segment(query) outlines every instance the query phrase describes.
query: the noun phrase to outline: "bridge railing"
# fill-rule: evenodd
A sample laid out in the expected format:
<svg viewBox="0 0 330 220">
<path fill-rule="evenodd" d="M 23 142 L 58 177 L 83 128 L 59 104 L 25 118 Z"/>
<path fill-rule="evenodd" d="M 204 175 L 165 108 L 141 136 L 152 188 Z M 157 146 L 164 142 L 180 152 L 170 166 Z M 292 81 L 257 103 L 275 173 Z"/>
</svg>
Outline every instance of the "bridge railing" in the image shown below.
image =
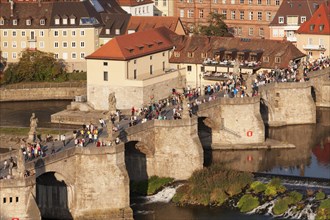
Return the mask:
<svg viewBox="0 0 330 220">
<path fill-rule="evenodd" d="M 22 83 L 6 85 L 1 86 L 0 89 L 23 89 L 42 88 L 61 88 L 65 87 L 69 88 L 76 87 L 85 87 L 87 86 L 87 82 L 85 81 L 77 81 L 73 82 L 59 82 L 61 83 L 53 82 L 42 82 L 26 83 Z"/>
</svg>

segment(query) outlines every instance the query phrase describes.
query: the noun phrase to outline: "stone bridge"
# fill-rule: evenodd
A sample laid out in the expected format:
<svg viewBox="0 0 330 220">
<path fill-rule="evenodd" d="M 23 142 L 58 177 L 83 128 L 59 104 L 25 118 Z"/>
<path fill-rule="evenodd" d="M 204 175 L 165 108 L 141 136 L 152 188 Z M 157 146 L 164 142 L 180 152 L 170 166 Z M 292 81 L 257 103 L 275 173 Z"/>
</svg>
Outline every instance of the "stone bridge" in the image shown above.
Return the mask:
<svg viewBox="0 0 330 220">
<path fill-rule="evenodd" d="M 129 178 L 125 166 L 124 145 L 122 144 L 115 147 L 107 148 L 71 148 L 46 157 L 25 164 L 25 169 L 30 171 L 33 175 L 27 178 L 23 178 L 0 181 L 0 190 L 1 205 L 0 207 L 1 219 L 11 219 L 17 217 L 21 219 L 40 219 L 42 216 L 46 218 L 69 219 L 132 219 L 132 212 L 130 208 L 129 193 Z"/>
<path fill-rule="evenodd" d="M 260 112 L 260 97 L 246 97 L 244 98 L 219 98 L 213 101 L 201 104 L 198 108 L 198 117 L 203 118 L 205 125 L 212 129 L 212 145 L 225 145 L 250 144 L 263 143 L 265 140 L 265 129 Z"/>
<path fill-rule="evenodd" d="M 197 126 L 198 122 L 196 116 L 195 118 L 178 120 L 152 120 L 126 129 L 119 134 L 121 140 L 125 142 L 126 158 L 126 166 L 131 180 L 138 180 L 155 175 L 162 177 L 171 177 L 177 179 L 188 179 L 194 171 L 203 168 L 203 150 L 198 137 Z"/>
<path fill-rule="evenodd" d="M 330 107 L 330 77 L 329 79 L 330 73 L 330 67 L 317 71 L 308 73 L 308 77 L 309 77 L 312 88 L 312 93 L 314 99 L 315 97 L 316 106 L 319 107 Z"/>
</svg>

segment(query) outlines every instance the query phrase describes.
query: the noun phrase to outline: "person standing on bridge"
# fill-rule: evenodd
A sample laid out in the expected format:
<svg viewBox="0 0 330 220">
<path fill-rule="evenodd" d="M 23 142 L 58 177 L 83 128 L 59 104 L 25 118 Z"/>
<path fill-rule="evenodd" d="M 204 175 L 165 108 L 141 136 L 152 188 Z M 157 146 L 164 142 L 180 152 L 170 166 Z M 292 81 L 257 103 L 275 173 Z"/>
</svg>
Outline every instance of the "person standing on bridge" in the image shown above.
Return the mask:
<svg viewBox="0 0 330 220">
<path fill-rule="evenodd" d="M 61 140 L 63 143 L 63 147 L 67 146 L 66 145 L 66 137 L 64 133 L 62 136 L 61 134 Z"/>
</svg>

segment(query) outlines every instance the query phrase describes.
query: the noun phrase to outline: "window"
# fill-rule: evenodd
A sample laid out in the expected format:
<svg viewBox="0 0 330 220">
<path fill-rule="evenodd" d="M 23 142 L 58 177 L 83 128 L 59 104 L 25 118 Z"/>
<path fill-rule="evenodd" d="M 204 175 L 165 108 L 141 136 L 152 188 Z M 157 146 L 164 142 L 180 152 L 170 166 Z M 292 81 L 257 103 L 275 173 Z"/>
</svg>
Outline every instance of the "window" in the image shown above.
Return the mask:
<svg viewBox="0 0 330 220">
<path fill-rule="evenodd" d="M 253 11 L 249 12 L 249 20 L 253 20 L 253 12 L 251 12 Z"/>
<path fill-rule="evenodd" d="M 325 43 L 323 38 L 320 38 L 319 41 L 319 48 L 325 48 L 324 43 Z"/>
<path fill-rule="evenodd" d="M 15 31 L 13 31 L 12 34 L 13 37 L 16 37 L 17 36 L 17 32 Z"/>
<path fill-rule="evenodd" d="M 206 67 L 202 66 L 201 65 L 200 72 L 205 72 L 205 68 Z"/>
<path fill-rule="evenodd" d="M 8 53 L 7 52 L 3 52 L 2 56 L 4 57 L 2 58 L 8 59 Z"/>
<path fill-rule="evenodd" d="M 313 43 L 313 39 L 312 38 L 308 38 L 308 45 L 312 45 Z"/>
<path fill-rule="evenodd" d="M 279 57 L 275 57 L 275 63 L 280 63 L 281 62 L 281 58 Z"/>
<path fill-rule="evenodd" d="M 21 43 L 21 48 L 26 48 L 26 43 L 27 42 L 23 41 Z"/>
<path fill-rule="evenodd" d="M 278 5 L 276 6 L 280 5 L 280 0 L 275 0 L 275 5 Z"/>
<path fill-rule="evenodd" d="M 104 81 L 108 81 L 108 71 L 104 71 L 103 74 L 103 79 Z"/>
<path fill-rule="evenodd" d="M 54 42 L 54 48 L 58 48 L 59 47 L 59 43 L 58 42 Z"/>
<path fill-rule="evenodd" d="M 235 11 L 231 11 L 231 19 L 234 20 L 235 18 Z"/>
<path fill-rule="evenodd" d="M 222 0 L 222 4 L 226 4 L 226 0 Z"/>
<path fill-rule="evenodd" d="M 244 20 L 244 11 L 240 11 L 240 20 Z"/>
<path fill-rule="evenodd" d="M 20 202 L 19 201 L 19 197 L 16 197 L 16 203 Z"/>
<path fill-rule="evenodd" d="M 59 32 L 58 31 L 54 31 L 54 36 L 57 37 L 59 36 Z"/>
<path fill-rule="evenodd" d="M 266 21 L 271 21 L 271 12 L 266 12 Z"/>
<path fill-rule="evenodd" d="M 287 25 L 298 25 L 298 16 L 287 16 Z"/>
<path fill-rule="evenodd" d="M 240 4 L 244 4 L 244 0 L 240 0 Z"/>
<path fill-rule="evenodd" d="M 17 54 L 18 53 L 14 52 L 12 54 L 12 59 L 17 59 Z"/>
<path fill-rule="evenodd" d="M 115 33 L 116 35 L 120 35 L 120 29 L 115 29 Z"/>
<path fill-rule="evenodd" d="M 153 69 L 151 64 L 150 66 L 150 75 L 154 74 L 153 73 Z"/>
<path fill-rule="evenodd" d="M 248 32 L 251 37 L 253 34 L 253 30 L 254 32 L 253 28 L 249 28 L 249 32 Z"/>
<path fill-rule="evenodd" d="M 8 202 L 6 201 L 6 197 L 3 198 L 3 203 L 4 203 Z"/>
<path fill-rule="evenodd" d="M 40 41 L 39 43 L 39 47 L 42 48 L 44 48 L 44 41 Z"/>
<path fill-rule="evenodd" d="M 15 41 L 12 42 L 12 47 L 15 48 L 17 47 L 17 42 Z"/>
<path fill-rule="evenodd" d="M 242 34 L 242 27 L 238 27 L 237 32 L 237 33 L 240 37 Z"/>
<path fill-rule="evenodd" d="M 175 50 L 174 55 L 174 57 L 180 57 L 180 52 L 176 52 Z"/>
<path fill-rule="evenodd" d="M 110 29 L 107 29 L 105 30 L 106 34 L 110 34 Z"/>
<path fill-rule="evenodd" d="M 83 53 L 80 53 L 80 58 L 83 59 L 85 58 L 85 53 L 81 52 Z"/>
<path fill-rule="evenodd" d="M 66 42 L 62 42 L 62 44 L 63 48 L 67 48 L 68 47 L 68 43 Z"/>
<path fill-rule="evenodd" d="M 76 42 L 72 41 L 74 42 L 71 42 L 71 47 L 74 48 L 76 47 Z"/>
<path fill-rule="evenodd" d="M 8 36 L 8 32 L 7 31 L 3 31 L 3 36 L 6 37 Z"/>
<path fill-rule="evenodd" d="M 80 36 L 84 36 L 85 35 L 85 31 L 83 30 L 80 31 Z"/>
<path fill-rule="evenodd" d="M 201 58 L 206 58 L 207 57 L 207 53 L 201 53 Z"/>
<path fill-rule="evenodd" d="M 263 37 L 264 35 L 264 28 L 259 28 L 259 36 Z"/>
<path fill-rule="evenodd" d="M 68 54 L 66 52 L 62 54 L 62 58 L 65 60 L 68 59 Z"/>
<path fill-rule="evenodd" d="M 188 9 L 188 18 L 193 18 L 194 14 L 194 10 L 192 9 Z"/>
<path fill-rule="evenodd" d="M 162 56 L 165 57 L 165 52 L 164 53 L 163 51 Z"/>
<path fill-rule="evenodd" d="M 138 70 L 134 69 L 134 79 L 137 79 L 137 71 Z"/>
<path fill-rule="evenodd" d="M 1 16 L 0 21 L 0 25 L 4 25 L 4 20 Z"/>
<path fill-rule="evenodd" d="M 180 18 L 184 18 L 184 9 L 180 9 Z"/>
<path fill-rule="evenodd" d="M 231 4 L 235 4 L 235 0 L 231 0 Z"/>
<path fill-rule="evenodd" d="M 84 41 L 81 41 L 80 43 L 80 47 L 83 48 L 85 47 L 85 45 Z"/>
<path fill-rule="evenodd" d="M 13 25 L 17 26 L 16 25 L 18 24 L 17 19 L 14 19 L 13 21 Z"/>
<path fill-rule="evenodd" d="M 45 25 L 45 19 L 41 19 L 40 21 L 40 25 Z"/>
<path fill-rule="evenodd" d="M 194 53 L 192 52 L 188 52 L 187 57 L 190 58 L 194 57 Z"/>
<path fill-rule="evenodd" d="M 72 36 L 76 36 L 76 31 L 72 31 L 71 34 Z"/>
<path fill-rule="evenodd" d="M 306 16 L 301 16 L 301 23 L 304 23 L 306 20 Z"/>
<path fill-rule="evenodd" d="M 156 0 L 154 2 L 156 7 L 157 5 L 158 7 L 158 0 Z"/>
<path fill-rule="evenodd" d="M 67 18 L 63 18 L 62 22 L 64 24 L 62 25 L 67 25 L 68 23 L 68 19 Z"/>
<path fill-rule="evenodd" d="M 320 24 L 322 25 L 319 25 L 319 30 L 321 33 L 324 29 L 324 24 Z"/>
<path fill-rule="evenodd" d="M 248 4 L 251 5 L 253 4 L 253 0 L 248 0 Z"/>
<path fill-rule="evenodd" d="M 60 19 L 59 18 L 55 18 L 55 25 L 59 25 L 60 23 Z"/>
<path fill-rule="evenodd" d="M 162 70 L 165 71 L 165 61 L 162 62 L 162 68 L 163 66 Z"/>
<path fill-rule="evenodd" d="M 215 4 L 218 4 L 218 0 L 213 0 L 214 5 Z"/>
<path fill-rule="evenodd" d="M 222 14 L 225 20 L 227 17 L 227 10 L 222 10 Z"/>
<path fill-rule="evenodd" d="M 213 13 L 218 14 L 218 9 L 213 9 Z"/>
<path fill-rule="evenodd" d="M 269 62 L 269 58 L 270 57 L 267 56 L 263 57 L 263 62 Z"/>
<path fill-rule="evenodd" d="M 187 71 L 191 72 L 192 70 L 192 66 L 188 65 L 187 67 Z"/>
<path fill-rule="evenodd" d="M 59 54 L 57 53 L 55 53 L 54 56 L 55 59 L 58 59 L 59 58 Z"/>
<path fill-rule="evenodd" d="M 103 66 L 108 66 L 108 62 L 103 62 Z"/>
<path fill-rule="evenodd" d="M 4 41 L 3 43 L 3 47 L 6 48 L 8 47 L 8 42 Z"/>
<path fill-rule="evenodd" d="M 70 24 L 73 25 L 75 24 L 75 18 L 70 18 Z"/>
<path fill-rule="evenodd" d="M 31 20 L 29 19 L 26 20 L 26 25 L 29 25 L 27 26 L 31 25 Z"/>
<path fill-rule="evenodd" d="M 62 34 L 65 38 L 67 36 L 67 32 L 68 31 L 64 30 L 63 29 Z"/>
<path fill-rule="evenodd" d="M 280 20 L 278 20 L 279 24 L 283 24 L 284 22 L 284 17 L 280 16 L 278 19 Z"/>
<path fill-rule="evenodd" d="M 44 31 L 42 29 L 40 32 L 39 30 L 39 35 L 40 37 L 44 37 Z"/>
<path fill-rule="evenodd" d="M 271 5 L 271 0 L 266 0 L 266 5 Z"/>
<path fill-rule="evenodd" d="M 262 19 L 262 12 L 258 12 L 258 20 L 261 21 Z"/>
<path fill-rule="evenodd" d="M 137 62 L 137 60 L 134 60 L 134 64 L 138 63 Z"/>
<path fill-rule="evenodd" d="M 204 10 L 203 9 L 199 9 L 199 18 L 203 18 L 204 16 Z"/>
<path fill-rule="evenodd" d="M 163 0 L 163 6 L 166 6 L 167 5 L 167 1 L 165 0 Z"/>
<path fill-rule="evenodd" d="M 152 56 L 150 56 L 150 60 L 152 60 Z"/>
<path fill-rule="evenodd" d="M 26 32 L 24 31 L 22 31 L 21 34 L 22 37 L 25 37 L 26 36 Z"/>
<path fill-rule="evenodd" d="M 310 31 L 313 31 L 315 26 L 316 25 L 312 24 L 310 26 Z"/>
<path fill-rule="evenodd" d="M 257 4 L 260 5 L 262 4 L 262 0 L 257 0 Z"/>
<path fill-rule="evenodd" d="M 284 31 L 285 30 L 281 29 L 279 31 L 279 37 L 284 37 Z"/>
</svg>

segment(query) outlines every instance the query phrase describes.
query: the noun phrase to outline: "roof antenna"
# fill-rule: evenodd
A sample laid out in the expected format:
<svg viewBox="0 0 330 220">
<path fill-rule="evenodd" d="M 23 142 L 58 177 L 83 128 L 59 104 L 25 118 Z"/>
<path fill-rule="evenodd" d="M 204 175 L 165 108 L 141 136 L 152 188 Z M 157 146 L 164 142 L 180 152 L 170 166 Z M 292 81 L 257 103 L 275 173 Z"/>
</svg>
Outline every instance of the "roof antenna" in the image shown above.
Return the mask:
<svg viewBox="0 0 330 220">
<path fill-rule="evenodd" d="M 11 15 L 9 16 L 13 17 L 13 14 L 14 4 L 13 0 L 9 0 L 10 4 Z"/>
</svg>

